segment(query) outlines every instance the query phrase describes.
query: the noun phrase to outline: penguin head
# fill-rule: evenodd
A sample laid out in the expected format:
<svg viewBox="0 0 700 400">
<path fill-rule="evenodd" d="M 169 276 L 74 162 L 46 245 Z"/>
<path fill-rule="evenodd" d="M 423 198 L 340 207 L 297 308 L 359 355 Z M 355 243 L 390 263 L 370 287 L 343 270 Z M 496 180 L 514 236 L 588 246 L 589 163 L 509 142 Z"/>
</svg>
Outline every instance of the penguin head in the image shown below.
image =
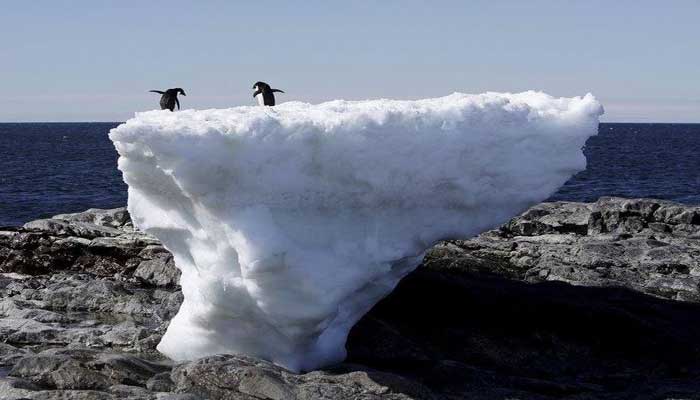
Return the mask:
<svg viewBox="0 0 700 400">
<path fill-rule="evenodd" d="M 176 93 L 180 94 L 184 96 L 186 96 L 186 95 L 185 91 L 181 88 L 175 88 Z"/>
<path fill-rule="evenodd" d="M 266 83 L 261 81 L 257 81 L 253 86 L 253 89 L 257 91 L 261 91 L 267 89 L 269 89 L 270 86 Z"/>
</svg>

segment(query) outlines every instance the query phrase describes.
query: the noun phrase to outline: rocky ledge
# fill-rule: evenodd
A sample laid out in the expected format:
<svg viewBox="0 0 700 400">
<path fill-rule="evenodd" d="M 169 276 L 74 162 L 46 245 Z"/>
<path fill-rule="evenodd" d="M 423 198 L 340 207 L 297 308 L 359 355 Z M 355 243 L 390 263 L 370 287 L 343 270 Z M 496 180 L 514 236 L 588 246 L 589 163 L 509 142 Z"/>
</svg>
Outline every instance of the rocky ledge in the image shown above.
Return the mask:
<svg viewBox="0 0 700 400">
<path fill-rule="evenodd" d="M 294 374 L 261 360 L 225 354 L 179 364 L 163 358 L 154 348 L 182 300 L 177 282 L 179 275 L 168 252 L 155 239 L 133 229 L 126 209 L 94 210 L 31 222 L 20 228 L 0 228 L 0 399 L 502 399 L 699 398 L 700 380 L 700 208 L 649 199 L 604 198 L 595 203 L 541 203 L 494 230 L 471 239 L 441 242 L 430 251 L 422 264 L 353 328 L 348 343 L 348 361 L 322 371 Z"/>
</svg>

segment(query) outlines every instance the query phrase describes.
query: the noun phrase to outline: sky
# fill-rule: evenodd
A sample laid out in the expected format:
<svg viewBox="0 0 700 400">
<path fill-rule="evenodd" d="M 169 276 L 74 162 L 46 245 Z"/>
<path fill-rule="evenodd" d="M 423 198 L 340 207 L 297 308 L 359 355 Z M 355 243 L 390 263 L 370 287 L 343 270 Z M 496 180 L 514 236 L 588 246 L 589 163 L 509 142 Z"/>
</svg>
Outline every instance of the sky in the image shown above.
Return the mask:
<svg viewBox="0 0 700 400">
<path fill-rule="evenodd" d="M 700 122 L 700 0 L 638 1 L 621 0 L 403 1 L 177 1 L 2 1 L 0 17 L 0 122 L 43 121 L 125 121 L 137 112 L 157 108 L 159 97 L 147 90 L 183 87 L 188 95 L 180 100 L 183 108 L 217 108 L 254 104 L 251 86 L 259 79 L 286 91 L 277 102 L 297 100 L 316 103 L 339 98 L 351 100 L 378 98 L 415 99 L 465 92 L 541 90 L 559 98 L 593 93 L 606 107 L 605 122 Z"/>
</svg>

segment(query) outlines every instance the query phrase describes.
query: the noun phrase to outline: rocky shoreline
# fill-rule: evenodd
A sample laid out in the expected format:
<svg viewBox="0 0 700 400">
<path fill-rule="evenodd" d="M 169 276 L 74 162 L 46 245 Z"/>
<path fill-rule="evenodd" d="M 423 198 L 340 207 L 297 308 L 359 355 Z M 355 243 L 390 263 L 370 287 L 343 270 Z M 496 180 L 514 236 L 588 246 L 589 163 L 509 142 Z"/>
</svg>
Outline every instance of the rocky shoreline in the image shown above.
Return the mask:
<svg viewBox="0 0 700 400">
<path fill-rule="evenodd" d="M 133 229 L 126 209 L 94 210 L 29 222 L 22 227 L 0 228 L 0 399 L 499 399 L 700 398 L 700 208 L 652 199 L 601 198 L 597 203 L 541 203 L 496 229 L 470 239 L 445 241 L 432 248 L 422 264 L 353 328 L 347 345 L 349 356 L 345 363 L 320 371 L 296 375 L 259 359 L 224 354 L 177 365 L 154 349 L 183 298 L 178 286 L 179 273 L 170 254 L 155 239 Z"/>
</svg>

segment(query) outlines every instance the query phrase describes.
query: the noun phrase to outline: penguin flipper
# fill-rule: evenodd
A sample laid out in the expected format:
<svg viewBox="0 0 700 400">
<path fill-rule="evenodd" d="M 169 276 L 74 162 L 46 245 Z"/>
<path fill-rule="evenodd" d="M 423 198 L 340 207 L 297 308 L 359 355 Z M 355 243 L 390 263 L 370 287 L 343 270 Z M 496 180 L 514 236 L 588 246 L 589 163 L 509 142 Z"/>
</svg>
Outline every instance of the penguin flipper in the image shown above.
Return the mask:
<svg viewBox="0 0 700 400">
<path fill-rule="evenodd" d="M 178 99 L 176 97 L 175 100 L 178 110 L 180 110 L 180 104 Z"/>
<path fill-rule="evenodd" d="M 253 94 L 253 98 L 254 98 L 258 95 L 262 93 L 262 91 L 260 90 L 256 90 Z"/>
<path fill-rule="evenodd" d="M 271 89 L 272 92 L 276 92 L 285 93 L 285 92 L 279 89 Z"/>
<path fill-rule="evenodd" d="M 163 95 L 161 94 L 165 94 L 165 92 L 157 90 L 150 90 L 149 92 L 157 93 Z"/>
</svg>

